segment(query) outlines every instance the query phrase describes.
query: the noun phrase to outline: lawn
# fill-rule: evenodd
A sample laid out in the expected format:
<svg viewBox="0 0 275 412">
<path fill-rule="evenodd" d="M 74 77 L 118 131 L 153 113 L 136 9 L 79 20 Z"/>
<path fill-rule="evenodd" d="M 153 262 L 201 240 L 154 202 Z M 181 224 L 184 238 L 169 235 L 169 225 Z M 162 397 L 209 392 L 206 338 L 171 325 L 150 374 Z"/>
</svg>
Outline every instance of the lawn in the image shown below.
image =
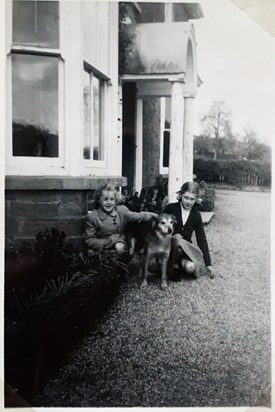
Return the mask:
<svg viewBox="0 0 275 412">
<path fill-rule="evenodd" d="M 118 298 L 96 331 L 87 336 L 72 356 L 71 361 L 55 374 L 41 393 L 34 399 L 33 406 L 58 407 L 141 407 L 174 406 L 182 407 L 263 406 L 270 407 L 271 360 L 270 305 L 270 193 L 262 193 L 221 190 L 216 190 L 215 215 L 210 224 L 205 227 L 216 275 L 213 280 L 204 275 L 196 280 L 186 278 L 179 282 L 170 282 L 168 290 L 160 290 L 159 279 L 152 277 L 146 290 L 139 290 L 140 277 L 136 274 L 122 287 Z"/>
</svg>

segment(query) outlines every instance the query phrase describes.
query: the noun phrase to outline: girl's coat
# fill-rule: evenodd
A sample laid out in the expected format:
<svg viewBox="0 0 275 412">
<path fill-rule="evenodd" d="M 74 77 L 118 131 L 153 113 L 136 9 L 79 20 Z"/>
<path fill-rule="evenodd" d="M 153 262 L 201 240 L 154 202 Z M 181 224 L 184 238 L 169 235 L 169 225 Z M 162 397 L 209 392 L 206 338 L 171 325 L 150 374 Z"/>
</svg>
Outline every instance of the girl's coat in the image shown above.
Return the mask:
<svg viewBox="0 0 275 412">
<path fill-rule="evenodd" d="M 110 247 L 109 237 L 116 234 L 121 235 L 120 239 L 115 241 L 124 242 L 126 241 L 124 234 L 125 228 L 128 223 L 138 223 L 151 221 L 152 217 L 152 213 L 148 212 L 139 212 L 141 213 L 131 212 L 126 206 L 120 205 L 115 207 L 111 213 L 107 214 L 101 209 L 94 210 L 88 213 L 86 219 L 84 240 L 88 247 L 96 251 L 102 251 L 108 243 L 109 247 Z"/>
</svg>

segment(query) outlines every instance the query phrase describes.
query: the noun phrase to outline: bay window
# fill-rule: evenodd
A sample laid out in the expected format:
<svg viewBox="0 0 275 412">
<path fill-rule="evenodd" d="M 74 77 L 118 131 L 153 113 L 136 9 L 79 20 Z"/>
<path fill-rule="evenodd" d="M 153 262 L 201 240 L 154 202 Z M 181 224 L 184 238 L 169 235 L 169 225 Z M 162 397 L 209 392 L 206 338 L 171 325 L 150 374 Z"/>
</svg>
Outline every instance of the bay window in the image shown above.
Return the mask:
<svg viewBox="0 0 275 412">
<path fill-rule="evenodd" d="M 108 161 L 107 156 L 117 141 L 110 139 L 116 127 L 116 102 L 118 73 L 117 68 L 117 57 L 118 43 L 116 28 L 118 6 L 105 2 L 93 2 L 45 0 L 7 0 L 6 15 L 7 26 L 6 45 L 7 58 L 6 63 L 7 72 L 6 115 L 7 120 L 6 161 L 6 174 L 11 175 L 22 175 L 75 176 L 107 174 Z M 116 152 L 117 165 L 120 152 Z"/>
<path fill-rule="evenodd" d="M 60 114 L 59 110 L 60 88 L 60 68 L 61 62 L 59 48 L 59 3 L 55 1 L 25 1 L 13 0 L 12 21 L 11 70 L 12 96 L 12 157 L 31 157 L 60 158 Z"/>
<path fill-rule="evenodd" d="M 14 0 L 13 3 L 13 15 L 12 19 L 13 33 L 13 44 L 26 45 L 49 48 L 59 48 L 59 5 L 58 1 Z"/>
<path fill-rule="evenodd" d="M 93 165 L 99 164 L 105 161 L 105 123 L 106 125 L 105 116 L 106 112 L 105 108 L 106 96 L 106 91 L 107 85 L 106 80 L 87 68 L 84 63 L 83 80 L 83 95 L 84 117 L 84 138 L 83 159 L 92 161 Z"/>
<path fill-rule="evenodd" d="M 25 156 L 58 157 L 58 138 L 59 134 L 58 119 L 58 58 L 45 56 L 35 56 L 27 54 L 12 54 L 12 107 L 13 129 L 12 156 Z"/>
</svg>

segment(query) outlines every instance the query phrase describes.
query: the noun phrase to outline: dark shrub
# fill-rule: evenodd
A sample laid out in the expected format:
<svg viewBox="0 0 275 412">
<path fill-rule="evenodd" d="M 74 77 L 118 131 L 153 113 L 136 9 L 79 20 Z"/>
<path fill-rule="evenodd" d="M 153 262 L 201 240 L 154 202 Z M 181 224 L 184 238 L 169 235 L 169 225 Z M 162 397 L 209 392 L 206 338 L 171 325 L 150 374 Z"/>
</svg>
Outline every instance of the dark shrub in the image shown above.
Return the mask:
<svg viewBox="0 0 275 412">
<path fill-rule="evenodd" d="M 198 208 L 200 211 L 204 211 L 209 212 L 214 210 L 215 204 L 215 189 L 213 188 L 208 187 L 205 181 L 201 181 L 200 183 L 201 191 L 201 202 L 199 206 L 198 204 Z"/>
<path fill-rule="evenodd" d="M 126 193 L 124 197 L 124 202 L 127 207 L 132 211 L 138 212 L 143 211 L 148 211 L 157 213 L 161 213 L 167 203 L 167 179 L 162 178 L 162 176 L 157 176 L 155 181 L 155 185 L 150 187 L 149 186 L 143 187 L 139 195 L 138 191 L 132 196 Z"/>
<path fill-rule="evenodd" d="M 30 401 L 41 385 L 45 383 L 49 375 L 61 365 L 77 343 L 96 323 L 116 296 L 121 282 L 121 275 L 125 270 L 125 266 L 114 253 L 89 255 L 88 251 L 76 250 L 67 240 L 65 234 L 57 230 L 47 231 L 37 234 L 35 249 L 28 259 L 24 258 L 24 251 L 17 252 L 13 250 L 13 255 L 8 253 L 8 257 L 17 256 L 18 264 L 27 260 L 24 282 L 20 279 L 18 265 L 12 276 L 10 272 L 11 266 L 6 264 L 5 305 L 5 380 L 13 387 L 17 388 L 21 396 Z"/>
<path fill-rule="evenodd" d="M 133 196 L 126 194 L 124 198 L 125 205 L 132 211 L 140 212 L 141 211 L 150 211 L 160 214 L 168 203 L 168 179 L 161 176 L 157 176 L 156 181 L 154 186 L 150 187 L 146 187 L 142 189 L 140 195 L 137 191 Z M 205 211 L 212 211 L 214 207 L 215 190 L 212 188 L 208 188 L 204 180 L 202 180 L 200 198 L 201 196 L 201 203 L 198 210 Z"/>
</svg>

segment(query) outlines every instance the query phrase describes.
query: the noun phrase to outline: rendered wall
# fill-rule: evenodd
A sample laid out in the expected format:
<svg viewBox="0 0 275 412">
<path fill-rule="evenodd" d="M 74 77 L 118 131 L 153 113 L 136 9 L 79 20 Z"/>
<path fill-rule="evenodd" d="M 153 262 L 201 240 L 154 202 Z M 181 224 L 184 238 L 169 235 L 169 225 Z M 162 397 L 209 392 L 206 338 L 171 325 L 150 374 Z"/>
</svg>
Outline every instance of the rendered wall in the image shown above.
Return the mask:
<svg viewBox="0 0 275 412">
<path fill-rule="evenodd" d="M 129 43 L 126 47 L 126 51 L 127 57 L 124 62 L 124 67 L 121 68 L 121 73 L 133 74 L 140 73 L 157 73 L 161 74 L 166 73 L 181 73 L 186 71 L 186 61 L 187 39 L 191 32 L 191 26 L 189 22 L 158 23 L 134 24 L 127 26 L 129 34 Z"/>
<path fill-rule="evenodd" d="M 114 45 L 110 43 L 110 23 L 109 19 L 110 11 L 109 13 L 110 3 L 103 1 L 99 2 L 87 1 L 83 1 L 81 4 L 81 13 L 83 28 L 83 50 L 84 60 L 91 64 L 105 74 L 111 76 L 109 59 L 110 53 L 110 48 Z"/>
</svg>

